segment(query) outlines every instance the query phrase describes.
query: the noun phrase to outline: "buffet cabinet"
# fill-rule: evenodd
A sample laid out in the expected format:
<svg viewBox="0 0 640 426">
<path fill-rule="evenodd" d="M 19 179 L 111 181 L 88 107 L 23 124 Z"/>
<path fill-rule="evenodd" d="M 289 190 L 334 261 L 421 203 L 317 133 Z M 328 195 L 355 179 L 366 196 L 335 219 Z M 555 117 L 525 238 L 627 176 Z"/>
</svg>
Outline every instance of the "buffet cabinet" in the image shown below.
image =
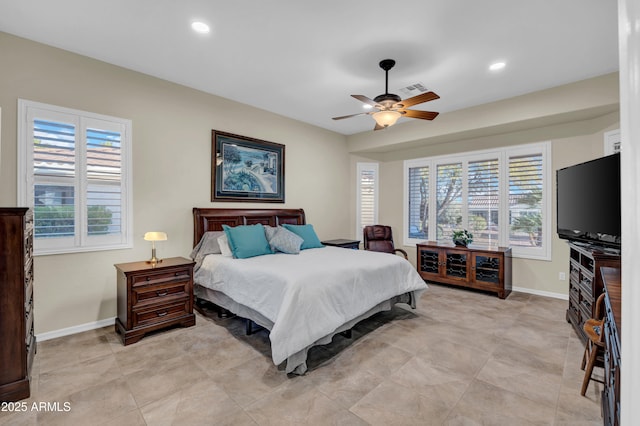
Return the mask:
<svg viewBox="0 0 640 426">
<path fill-rule="evenodd" d="M 595 317 L 596 306 L 595 301 L 603 291 L 603 285 L 601 273 L 601 267 L 607 267 L 620 268 L 620 255 L 615 251 L 572 242 L 569 243 L 570 257 L 569 303 L 566 313 L 566 320 L 571 323 L 582 342 L 586 344 L 588 338 L 583 329 L 585 320 Z"/>
<path fill-rule="evenodd" d="M 497 248 L 493 249 L 484 247 L 477 248 L 453 246 L 432 242 L 417 243 L 417 271 L 424 280 L 487 291 L 496 293 L 500 299 L 504 299 L 510 294 L 512 287 L 511 274 L 511 248 Z"/>
<path fill-rule="evenodd" d="M 26 208 L 0 208 L 0 378 L 0 402 L 12 402 L 30 397 L 30 376 L 36 348 L 36 342 L 34 333 L 33 290 L 33 215 L 31 210 Z"/>
</svg>

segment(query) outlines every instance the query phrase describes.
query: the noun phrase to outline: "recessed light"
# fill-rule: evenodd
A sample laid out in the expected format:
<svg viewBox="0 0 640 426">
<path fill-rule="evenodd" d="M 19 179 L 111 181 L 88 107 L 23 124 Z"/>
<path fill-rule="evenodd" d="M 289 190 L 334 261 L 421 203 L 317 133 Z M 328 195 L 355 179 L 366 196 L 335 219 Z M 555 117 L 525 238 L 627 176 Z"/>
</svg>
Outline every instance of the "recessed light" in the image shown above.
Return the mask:
<svg viewBox="0 0 640 426">
<path fill-rule="evenodd" d="M 206 23 L 199 21 L 193 21 L 191 25 L 192 29 L 196 32 L 202 34 L 206 34 L 210 32 L 210 28 Z"/>
<path fill-rule="evenodd" d="M 495 62 L 489 66 L 489 70 L 493 71 L 497 71 L 502 69 L 505 68 L 506 64 L 505 62 Z"/>
</svg>

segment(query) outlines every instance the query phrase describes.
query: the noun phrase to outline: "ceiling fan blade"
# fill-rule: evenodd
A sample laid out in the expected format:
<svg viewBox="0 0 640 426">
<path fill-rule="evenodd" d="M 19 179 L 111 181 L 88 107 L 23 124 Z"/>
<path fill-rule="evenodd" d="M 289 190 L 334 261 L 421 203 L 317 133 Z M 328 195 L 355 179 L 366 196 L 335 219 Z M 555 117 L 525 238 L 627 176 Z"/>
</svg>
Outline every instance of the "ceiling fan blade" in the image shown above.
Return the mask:
<svg viewBox="0 0 640 426">
<path fill-rule="evenodd" d="M 368 112 L 363 112 L 361 113 L 353 114 L 344 116 L 334 117 L 331 119 L 336 120 L 340 120 L 356 116 L 362 115 L 369 114 Z"/>
<path fill-rule="evenodd" d="M 440 114 L 437 112 L 426 111 L 412 110 L 400 110 L 402 111 L 398 111 L 405 117 L 407 117 L 428 120 L 432 120 L 438 116 Z"/>
<path fill-rule="evenodd" d="M 365 103 L 374 107 L 379 107 L 379 104 L 373 100 L 363 95 L 350 95 L 354 98 L 359 100 L 364 103 Z"/>
<path fill-rule="evenodd" d="M 380 125 L 376 122 L 374 129 L 374 131 L 381 130 L 385 129 L 386 127 Z"/>
<path fill-rule="evenodd" d="M 439 99 L 438 95 L 431 91 L 427 92 L 421 94 L 401 101 L 395 104 L 394 107 L 399 108 L 404 108 L 412 106 L 418 104 L 434 100 Z"/>
</svg>

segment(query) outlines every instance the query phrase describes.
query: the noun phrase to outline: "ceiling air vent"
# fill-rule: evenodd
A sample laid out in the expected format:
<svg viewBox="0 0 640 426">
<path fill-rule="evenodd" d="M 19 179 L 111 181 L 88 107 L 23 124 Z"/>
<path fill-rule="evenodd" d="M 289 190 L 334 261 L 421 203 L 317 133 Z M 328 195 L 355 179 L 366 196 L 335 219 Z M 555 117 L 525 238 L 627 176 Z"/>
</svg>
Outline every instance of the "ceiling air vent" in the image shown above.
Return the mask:
<svg viewBox="0 0 640 426">
<path fill-rule="evenodd" d="M 430 91 L 424 84 L 420 83 L 415 83 L 417 84 L 410 85 L 406 87 L 398 89 L 401 94 L 402 99 L 406 99 L 406 98 L 418 95 Z"/>
</svg>

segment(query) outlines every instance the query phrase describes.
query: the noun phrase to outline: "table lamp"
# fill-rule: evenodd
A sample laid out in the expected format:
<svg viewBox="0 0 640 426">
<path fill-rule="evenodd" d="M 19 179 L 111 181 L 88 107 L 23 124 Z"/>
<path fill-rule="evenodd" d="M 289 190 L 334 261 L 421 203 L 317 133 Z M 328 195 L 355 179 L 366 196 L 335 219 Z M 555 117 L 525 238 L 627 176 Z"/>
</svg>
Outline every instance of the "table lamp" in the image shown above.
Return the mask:
<svg viewBox="0 0 640 426">
<path fill-rule="evenodd" d="M 157 259 L 156 254 L 155 241 L 167 241 L 167 234 L 164 232 L 159 232 L 153 231 L 155 232 L 146 232 L 144 236 L 144 240 L 152 242 L 152 258 L 146 262 L 154 264 L 157 263 L 162 262 L 162 259 Z"/>
</svg>

